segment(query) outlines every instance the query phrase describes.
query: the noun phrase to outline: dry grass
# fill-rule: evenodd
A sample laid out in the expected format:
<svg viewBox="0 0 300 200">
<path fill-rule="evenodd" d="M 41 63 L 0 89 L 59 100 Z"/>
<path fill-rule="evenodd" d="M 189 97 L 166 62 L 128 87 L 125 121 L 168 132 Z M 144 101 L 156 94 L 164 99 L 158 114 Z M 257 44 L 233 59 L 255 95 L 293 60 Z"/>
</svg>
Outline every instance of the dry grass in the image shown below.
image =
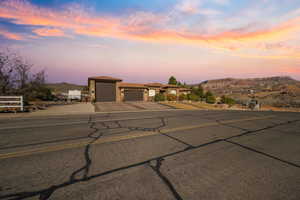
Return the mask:
<svg viewBox="0 0 300 200">
<path fill-rule="evenodd" d="M 193 110 L 198 109 L 198 108 L 192 105 L 178 102 L 161 102 L 161 104 L 162 104 L 173 107 L 177 109 L 186 109 Z"/>
<path fill-rule="evenodd" d="M 206 109 L 211 110 L 218 110 L 223 108 L 220 108 L 213 104 L 209 104 L 202 102 L 191 102 L 190 104 L 198 108 L 199 109 L 203 109 L 208 110 Z"/>
<path fill-rule="evenodd" d="M 300 108 L 284 108 L 276 107 L 265 105 L 263 105 L 261 109 L 261 110 L 270 111 L 270 110 L 273 111 L 277 111 L 292 112 L 300 112 Z"/>
</svg>

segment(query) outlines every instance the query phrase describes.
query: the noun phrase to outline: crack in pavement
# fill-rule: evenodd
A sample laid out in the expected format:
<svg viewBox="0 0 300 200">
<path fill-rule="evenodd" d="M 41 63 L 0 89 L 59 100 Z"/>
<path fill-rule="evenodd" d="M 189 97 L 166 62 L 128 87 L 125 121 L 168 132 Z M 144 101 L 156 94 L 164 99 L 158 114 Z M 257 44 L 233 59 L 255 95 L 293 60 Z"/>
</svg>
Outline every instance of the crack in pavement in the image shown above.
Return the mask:
<svg viewBox="0 0 300 200">
<path fill-rule="evenodd" d="M 89 128 L 94 130 L 90 134 L 89 132 L 88 138 L 89 138 L 93 139 L 89 143 L 85 148 L 84 153 L 85 161 L 85 165 L 71 174 L 69 180 L 61 184 L 57 185 L 50 186 L 49 188 L 39 191 L 31 192 L 26 192 L 20 193 L 13 195 L 9 195 L 5 197 L 17 200 L 18 199 L 23 199 L 31 197 L 38 196 L 40 200 L 46 200 L 50 198 L 50 197 L 56 190 L 79 181 L 84 181 L 88 178 L 90 167 L 92 163 L 92 161 L 90 157 L 90 153 L 91 145 L 103 135 L 103 133 L 98 133 L 99 129 L 95 126 L 95 122 L 92 122 L 92 118 L 90 115 L 89 119 L 88 124 L 90 124 Z M 84 175 L 80 178 L 76 178 L 76 176 L 80 174 L 82 171 Z M 0 199 L 4 198 L 0 196 Z"/>
<path fill-rule="evenodd" d="M 187 148 L 193 148 L 194 146 L 188 143 L 184 142 L 184 141 L 170 135 L 166 133 L 163 133 L 161 130 L 162 128 L 167 126 L 167 122 L 166 122 L 165 118 L 162 117 L 161 120 L 161 124 L 163 124 L 154 131 L 157 131 L 162 135 L 167 137 L 178 142 L 187 146 Z"/>
<path fill-rule="evenodd" d="M 265 153 L 261 151 L 259 151 L 250 147 L 243 145 L 242 144 L 227 140 L 223 140 L 227 142 L 235 145 L 248 150 L 254 152 L 268 157 L 276 160 L 287 164 L 295 167 L 300 168 L 300 165 L 294 163 L 289 161 L 284 160 L 275 156 Z"/>
<path fill-rule="evenodd" d="M 99 129 L 95 127 L 95 123 L 91 121 L 93 120 L 92 119 L 90 115 L 89 121 L 90 127 L 88 127 L 95 130 L 89 134 L 88 137 L 91 138 L 92 138 L 92 140 L 85 148 L 85 152 L 84 152 L 86 164 L 81 168 L 77 170 L 71 174 L 70 181 L 74 181 L 77 174 L 78 174 L 82 171 L 84 171 L 83 179 L 85 179 L 89 176 L 88 175 L 92 161 L 90 158 L 90 151 L 91 145 L 103 135 L 103 133 L 98 133 Z"/>
<path fill-rule="evenodd" d="M 245 135 L 252 134 L 256 134 L 261 131 L 270 129 L 280 126 L 286 125 L 291 123 L 295 123 L 300 121 L 299 119 L 295 120 L 290 120 L 285 122 L 279 123 L 265 127 L 260 129 L 252 130 L 248 130 L 245 132 L 241 134 L 229 137 L 230 138 L 226 138 L 227 140 L 235 138 L 244 136 Z M 221 124 L 225 126 L 227 125 Z"/>
<path fill-rule="evenodd" d="M 216 122 L 223 126 L 226 126 L 232 128 L 238 129 L 244 131 L 249 131 L 249 129 L 247 129 L 240 127 L 229 124 L 222 123 L 222 121 L 220 120 L 216 120 Z"/>
<path fill-rule="evenodd" d="M 181 200 L 183 199 L 180 195 L 176 190 L 175 188 L 169 179 L 161 173 L 160 168 L 162 164 L 163 158 L 158 158 L 158 159 L 148 162 L 148 164 L 155 173 L 156 171 L 156 173 L 165 184 L 170 190 L 176 199 L 177 200 Z M 156 163 L 153 163 L 154 162 Z"/>
<path fill-rule="evenodd" d="M 104 128 L 99 128 L 98 130 L 100 131 L 110 129 L 110 130 L 115 129 L 127 128 L 130 131 L 122 131 L 118 133 L 109 133 L 108 135 L 113 135 L 118 134 L 127 133 L 131 131 L 156 131 L 161 127 L 152 128 L 134 127 L 130 127 L 122 126 L 119 121 L 127 121 L 136 120 L 138 119 L 126 119 L 124 120 L 113 120 L 109 121 L 99 122 Z M 80 137 L 76 137 L 61 139 L 51 140 L 40 142 L 31 143 L 27 144 L 23 144 L 11 146 L 7 146 L 9 143 L 2 145 L 7 147 L 0 147 L 0 150 L 6 150 L 10 149 L 27 147 L 40 145 L 47 144 L 51 144 L 61 142 L 77 140 L 86 139 L 89 137 L 87 136 L 78 136 Z M 204 114 L 199 115 L 187 114 L 180 116 L 180 118 L 184 117 L 188 117 L 192 116 L 193 117 L 197 116 L 201 116 Z M 178 118 L 178 116 L 173 115 L 170 115 L 166 116 L 161 117 L 163 118 Z M 111 127 L 105 123 L 108 123 L 106 122 L 114 123 L 118 126 L 116 127 Z M 153 117 L 149 118 L 141 118 L 138 120 L 144 119 L 160 119 L 160 117 Z M 160 133 L 168 137 L 172 138 L 173 137 L 169 135 L 164 133 Z M 111 116 L 108 113 L 107 117 Z M 107 134 L 103 133 L 106 137 Z M 94 121 L 96 124 L 97 120 L 96 122 L 94 118 Z M 36 127 L 39 128 L 41 127 Z"/>
<path fill-rule="evenodd" d="M 256 150 L 228 140 L 230 139 L 259 132 L 263 130 L 270 129 L 279 126 L 296 122 L 300 121 L 298 120 L 289 121 L 287 122 L 278 124 L 273 126 L 269 126 L 264 128 L 251 131 L 247 131 L 244 133 L 226 138 L 222 139 L 217 139 L 207 143 L 202 144 L 195 146 L 190 145 L 186 148 L 181 150 L 166 154 L 156 157 L 140 162 L 106 171 L 98 174 L 89 175 L 89 169 L 92 162 L 89 155 L 90 149 L 90 145 L 97 140 L 103 135 L 101 133 L 95 135 L 99 130 L 95 127 L 95 122 L 92 122 L 90 117 L 89 121 L 91 129 L 95 130 L 89 134 L 89 137 L 93 139 L 90 144 L 86 146 L 84 154 L 86 161 L 85 165 L 81 168 L 72 173 L 69 180 L 60 184 L 51 186 L 45 189 L 35 191 L 14 193 L 1 196 L 0 195 L 0 199 L 4 199 L 15 200 L 24 199 L 36 196 L 38 196 L 40 200 L 47 200 L 55 191 L 64 187 L 72 185 L 80 182 L 84 182 L 107 175 L 120 171 L 143 165 L 149 165 L 157 174 L 163 181 L 171 191 L 176 199 L 182 199 L 176 190 L 171 182 L 167 178 L 167 177 L 160 172 L 160 168 L 164 159 L 181 153 L 204 147 L 209 145 L 214 144 L 221 142 L 228 142 L 241 147 L 277 160 L 299 168 L 299 165 L 281 159 L 276 157 Z M 161 127 L 167 126 L 164 118 L 159 118 L 162 120 L 162 124 L 155 128 L 156 131 L 160 131 Z M 80 171 L 84 171 L 84 175 L 80 178 L 75 177 Z M 152 162 L 156 162 L 155 166 Z"/>
</svg>

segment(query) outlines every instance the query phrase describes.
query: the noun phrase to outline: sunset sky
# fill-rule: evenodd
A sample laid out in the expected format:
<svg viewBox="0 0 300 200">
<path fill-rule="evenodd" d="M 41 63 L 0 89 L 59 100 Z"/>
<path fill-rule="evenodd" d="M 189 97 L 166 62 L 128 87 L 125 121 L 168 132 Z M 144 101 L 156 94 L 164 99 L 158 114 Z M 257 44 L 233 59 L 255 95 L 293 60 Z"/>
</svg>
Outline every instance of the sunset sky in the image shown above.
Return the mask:
<svg viewBox="0 0 300 200">
<path fill-rule="evenodd" d="M 172 74 L 181 81 L 189 83 L 197 83 L 204 80 L 230 77 L 241 78 L 287 75 L 300 80 L 300 0 L 295 0 L 0 0 L 0 48 L 9 48 L 19 53 L 36 66 L 35 70 L 46 69 L 49 82 L 68 82 L 86 84 L 88 76 L 106 75 L 122 78 L 126 81 L 135 82 L 165 82 Z"/>
</svg>

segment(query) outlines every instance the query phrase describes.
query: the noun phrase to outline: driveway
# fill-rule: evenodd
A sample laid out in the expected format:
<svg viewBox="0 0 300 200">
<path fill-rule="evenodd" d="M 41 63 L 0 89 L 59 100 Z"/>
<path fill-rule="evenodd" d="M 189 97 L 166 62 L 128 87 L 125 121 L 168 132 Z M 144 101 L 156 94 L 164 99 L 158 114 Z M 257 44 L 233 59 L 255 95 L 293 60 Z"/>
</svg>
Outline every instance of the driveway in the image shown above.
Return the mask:
<svg viewBox="0 0 300 200">
<path fill-rule="evenodd" d="M 34 112 L 26 113 L 15 113 L 17 114 L 11 113 L 0 113 L 0 120 L 1 118 L 5 119 L 10 118 L 29 117 L 52 116 L 61 115 L 82 115 L 91 114 L 95 113 L 95 109 L 93 105 L 90 103 L 73 103 L 75 104 L 65 105 L 56 105 L 48 107 L 44 110 L 38 110 Z"/>
<path fill-rule="evenodd" d="M 98 112 L 104 112 L 123 111 L 132 111 L 151 110 L 163 110 L 172 109 L 171 107 L 157 103 L 153 102 L 98 102 L 96 103 L 95 104 L 95 111 Z"/>
</svg>

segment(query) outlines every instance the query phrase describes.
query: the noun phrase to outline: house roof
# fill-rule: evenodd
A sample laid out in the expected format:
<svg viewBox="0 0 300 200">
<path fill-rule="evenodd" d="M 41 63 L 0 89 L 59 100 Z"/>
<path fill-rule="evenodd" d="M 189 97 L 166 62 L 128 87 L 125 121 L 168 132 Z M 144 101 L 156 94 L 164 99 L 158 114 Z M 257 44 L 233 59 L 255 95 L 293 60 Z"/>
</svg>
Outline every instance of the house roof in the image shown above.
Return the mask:
<svg viewBox="0 0 300 200">
<path fill-rule="evenodd" d="M 147 88 L 144 84 L 130 83 L 121 82 L 120 84 L 119 82 L 119 87 L 124 88 Z"/>
<path fill-rule="evenodd" d="M 154 87 L 163 87 L 164 85 L 160 83 L 148 83 L 146 84 L 145 85 L 145 86 Z"/>
<path fill-rule="evenodd" d="M 187 88 L 179 88 L 180 91 L 191 91 L 191 89 Z"/>
<path fill-rule="evenodd" d="M 108 76 L 96 76 L 92 77 L 89 77 L 89 79 L 96 80 L 102 80 L 117 81 L 122 81 L 122 79 L 112 77 Z"/>
<path fill-rule="evenodd" d="M 180 87 L 176 85 L 167 84 L 162 86 L 164 87 L 162 88 L 178 88 Z"/>
</svg>

